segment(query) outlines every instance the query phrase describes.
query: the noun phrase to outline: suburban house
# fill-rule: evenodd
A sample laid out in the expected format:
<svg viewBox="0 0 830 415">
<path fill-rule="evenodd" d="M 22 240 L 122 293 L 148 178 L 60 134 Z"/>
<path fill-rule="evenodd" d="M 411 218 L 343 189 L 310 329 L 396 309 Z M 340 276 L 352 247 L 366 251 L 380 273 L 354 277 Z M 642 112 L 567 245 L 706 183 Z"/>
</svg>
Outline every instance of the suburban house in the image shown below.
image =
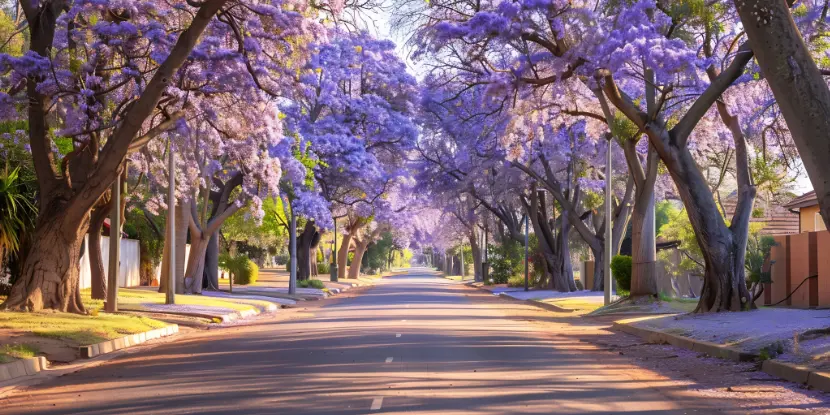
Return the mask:
<svg viewBox="0 0 830 415">
<path fill-rule="evenodd" d="M 819 208 L 816 196 L 815 191 L 811 191 L 794 199 L 789 203 L 783 206 L 788 210 L 799 215 L 799 226 L 798 233 L 807 232 L 812 232 L 826 230 L 825 224 L 819 212 Z"/>
<path fill-rule="evenodd" d="M 799 220 L 799 215 L 788 207 L 789 204 L 782 206 L 766 198 L 759 194 L 756 198 L 750 223 L 763 224 L 763 228 L 758 232 L 762 235 L 774 236 L 800 233 Z M 727 218 L 731 218 L 734 213 L 737 202 L 737 192 L 732 191 L 722 202 L 722 206 Z"/>
</svg>

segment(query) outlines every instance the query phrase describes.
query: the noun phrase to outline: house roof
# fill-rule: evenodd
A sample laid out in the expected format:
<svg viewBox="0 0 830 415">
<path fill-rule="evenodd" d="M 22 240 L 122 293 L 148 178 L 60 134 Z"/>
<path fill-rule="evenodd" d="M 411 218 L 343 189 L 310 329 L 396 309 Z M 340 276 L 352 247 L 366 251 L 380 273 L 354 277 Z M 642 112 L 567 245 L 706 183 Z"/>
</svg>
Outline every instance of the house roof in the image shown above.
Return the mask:
<svg viewBox="0 0 830 415">
<path fill-rule="evenodd" d="M 759 234 L 772 236 L 781 235 L 798 234 L 800 231 L 800 220 L 798 214 L 788 210 L 787 205 L 781 206 L 773 202 L 767 203 L 759 194 L 756 198 L 755 206 L 763 208 L 759 217 L 750 217 L 750 223 L 759 223 L 764 225 Z M 737 192 L 733 192 L 723 200 L 723 206 L 727 217 L 731 218 L 734 213 L 737 203 Z"/>
<path fill-rule="evenodd" d="M 795 198 L 787 204 L 782 207 L 792 210 L 793 209 L 798 209 L 818 205 L 817 199 L 815 191 L 811 191 Z"/>
</svg>

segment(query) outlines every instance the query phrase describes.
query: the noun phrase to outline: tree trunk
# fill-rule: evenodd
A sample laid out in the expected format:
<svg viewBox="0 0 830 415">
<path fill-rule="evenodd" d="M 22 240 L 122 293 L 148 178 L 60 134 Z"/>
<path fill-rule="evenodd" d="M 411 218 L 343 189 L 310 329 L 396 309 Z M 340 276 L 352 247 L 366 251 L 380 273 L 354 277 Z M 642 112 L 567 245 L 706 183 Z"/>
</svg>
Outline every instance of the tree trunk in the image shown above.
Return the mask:
<svg viewBox="0 0 830 415">
<path fill-rule="evenodd" d="M 184 279 L 185 271 L 187 235 L 189 215 L 189 201 L 184 202 L 184 204 L 177 204 L 174 209 L 176 230 L 175 238 L 174 242 L 176 246 L 175 251 L 176 256 L 175 261 L 175 294 L 184 294 Z M 161 271 L 158 292 L 162 293 L 166 293 L 168 284 L 169 274 L 169 267 L 167 249 L 170 243 L 169 238 L 169 221 L 166 222 L 165 229 L 165 253 L 162 259 Z"/>
<path fill-rule="evenodd" d="M 191 245 L 186 268 L 184 282 L 185 293 L 192 294 L 190 293 L 201 294 L 203 286 L 204 273 L 205 269 L 205 259 L 207 250 L 209 243 L 209 236 L 206 240 L 204 236 L 191 237 Z"/>
<path fill-rule="evenodd" d="M 830 90 L 793 20 L 790 10 L 793 1 L 771 0 L 734 0 L 735 4 L 757 61 L 766 80 L 785 119 L 814 189 L 825 225 L 830 229 L 830 166 L 830 101 Z"/>
<path fill-rule="evenodd" d="M 219 284 L 219 279 L 218 258 L 219 254 L 218 233 L 214 233 L 209 240 L 205 257 L 205 280 L 206 284 L 202 287 L 209 290 L 218 290 Z"/>
<path fill-rule="evenodd" d="M 482 260 L 481 249 L 479 245 L 479 239 L 475 229 L 469 232 L 468 237 L 471 247 L 473 261 L 474 277 L 474 281 L 478 282 L 482 281 Z"/>
<path fill-rule="evenodd" d="M 111 201 L 98 206 L 92 211 L 91 216 L 87 250 L 89 259 L 91 284 L 91 297 L 94 299 L 106 300 L 107 294 L 107 281 L 105 274 L 101 248 L 101 239 L 102 229 L 105 222 L 110 213 L 112 201 Z"/>
<path fill-rule="evenodd" d="M 0 307 L 2 309 L 25 311 L 39 311 L 43 309 L 53 309 L 64 312 L 85 313 L 86 311 L 81 301 L 79 281 L 81 247 L 90 222 L 87 214 L 80 223 L 64 223 L 63 210 L 48 210 L 41 213 L 32 236 L 32 241 L 42 241 L 42 243 L 33 243 L 26 257 L 21 274 L 7 299 Z"/>
<path fill-rule="evenodd" d="M 319 243 L 320 235 L 313 222 L 309 220 L 306 223 L 302 233 L 297 238 L 297 281 L 310 279 L 312 272 L 312 262 L 316 263 L 316 242 Z"/>
<path fill-rule="evenodd" d="M 338 279 L 342 279 L 346 278 L 348 261 L 348 254 L 352 237 L 352 234 L 344 234 L 342 240 L 340 248 L 337 255 L 338 271 Z"/>
<path fill-rule="evenodd" d="M 645 296 L 653 296 L 657 294 L 656 265 L 655 206 L 653 186 L 638 192 L 632 216 L 632 267 L 630 297 Z"/>
<path fill-rule="evenodd" d="M 365 241 L 359 242 L 356 243 L 354 254 L 354 257 L 348 271 L 348 278 L 355 279 L 359 277 L 362 260 L 369 243 L 368 237 Z"/>
</svg>

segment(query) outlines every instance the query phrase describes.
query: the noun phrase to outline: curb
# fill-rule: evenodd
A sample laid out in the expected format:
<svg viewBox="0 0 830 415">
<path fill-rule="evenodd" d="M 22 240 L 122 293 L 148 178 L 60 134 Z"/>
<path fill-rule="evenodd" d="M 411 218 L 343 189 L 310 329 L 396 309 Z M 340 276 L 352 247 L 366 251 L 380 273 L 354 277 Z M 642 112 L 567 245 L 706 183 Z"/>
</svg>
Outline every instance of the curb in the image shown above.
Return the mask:
<svg viewBox="0 0 830 415">
<path fill-rule="evenodd" d="M 830 373 L 811 370 L 809 367 L 773 360 L 765 360 L 761 366 L 761 370 L 766 373 L 785 380 L 801 384 L 805 384 L 809 387 L 825 392 L 830 392 Z"/>
<path fill-rule="evenodd" d="M 106 341 L 92 345 L 79 347 L 79 351 L 82 359 L 89 359 L 98 356 L 141 344 L 147 341 L 176 334 L 179 330 L 178 325 L 174 324 L 165 327 L 141 333 L 131 335 L 116 339 Z"/>
<path fill-rule="evenodd" d="M 758 355 L 710 342 L 696 340 L 649 329 L 642 328 L 620 323 L 613 323 L 612 328 L 616 330 L 640 337 L 650 343 L 666 344 L 737 362 L 750 362 L 758 359 Z M 826 372 L 814 371 L 805 366 L 788 363 L 775 360 L 764 360 L 761 364 L 761 371 L 778 378 L 795 383 L 805 384 L 809 387 L 825 392 L 830 392 L 830 373 Z"/>
<path fill-rule="evenodd" d="M 541 301 L 529 299 L 527 300 L 520 299 L 510 296 L 505 293 L 499 293 L 498 297 L 506 299 L 510 301 L 522 303 L 555 312 L 559 312 L 568 313 L 577 311 L 573 309 L 569 309 L 546 303 Z"/>
<path fill-rule="evenodd" d="M 0 382 L 3 382 L 22 377 L 34 375 L 48 368 L 48 362 L 45 357 L 41 356 L 23 359 L 4 364 L 0 364 Z"/>
<path fill-rule="evenodd" d="M 655 330 L 642 328 L 615 322 L 611 328 L 643 338 L 649 343 L 666 344 L 698 352 L 736 362 L 749 362 L 757 360 L 758 355 L 715 343 L 704 341 L 696 340 Z"/>
</svg>

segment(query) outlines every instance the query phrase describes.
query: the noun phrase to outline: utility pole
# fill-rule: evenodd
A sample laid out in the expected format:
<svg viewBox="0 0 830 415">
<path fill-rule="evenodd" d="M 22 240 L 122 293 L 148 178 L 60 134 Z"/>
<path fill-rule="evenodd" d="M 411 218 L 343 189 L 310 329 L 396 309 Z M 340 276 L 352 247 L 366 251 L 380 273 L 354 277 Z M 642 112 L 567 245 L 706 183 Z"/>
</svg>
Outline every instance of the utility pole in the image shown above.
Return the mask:
<svg viewBox="0 0 830 415">
<path fill-rule="evenodd" d="M 176 272 L 175 233 L 175 205 L 176 201 L 175 196 L 175 157 L 172 142 L 171 138 L 168 143 L 168 174 L 169 178 L 168 189 L 168 201 L 167 218 L 169 231 L 168 264 L 168 275 L 160 277 L 169 279 L 168 280 L 165 304 L 175 304 L 175 276 Z"/>
<path fill-rule="evenodd" d="M 109 244 L 109 258 L 108 281 L 107 291 L 106 312 L 113 313 L 118 311 L 117 301 L 118 303 L 118 280 L 120 260 L 120 223 L 121 185 L 121 173 L 116 178 L 112 185 L 111 191 L 112 207 L 110 221 Z M 126 169 L 126 162 L 123 168 Z"/>
<path fill-rule="evenodd" d="M 604 304 L 608 306 L 611 302 L 612 284 L 611 266 L 610 265 L 612 253 L 612 229 L 611 194 L 612 182 L 611 153 L 613 140 L 609 139 L 606 157 L 606 169 L 605 176 L 606 180 L 605 195 L 605 221 L 606 225 L 605 234 L 604 259 L 603 264 L 604 268 L 603 272 L 604 278 Z M 594 265 L 599 267 L 599 264 Z"/>
<path fill-rule="evenodd" d="M 529 259 L 528 255 L 529 239 L 529 212 L 525 217 L 525 262 L 524 266 L 525 282 L 524 291 L 529 291 Z"/>
<path fill-rule="evenodd" d="M 297 277 L 297 248 L 296 225 L 296 216 L 291 202 L 289 199 L 290 219 L 290 227 L 289 231 L 290 235 L 290 269 L 289 292 L 290 295 L 296 295 Z"/>
<path fill-rule="evenodd" d="M 337 229 L 336 218 L 334 218 L 334 230 L 333 247 L 331 256 L 330 273 L 330 281 L 334 282 L 338 282 L 338 267 L 336 258 L 337 256 Z"/>
</svg>

